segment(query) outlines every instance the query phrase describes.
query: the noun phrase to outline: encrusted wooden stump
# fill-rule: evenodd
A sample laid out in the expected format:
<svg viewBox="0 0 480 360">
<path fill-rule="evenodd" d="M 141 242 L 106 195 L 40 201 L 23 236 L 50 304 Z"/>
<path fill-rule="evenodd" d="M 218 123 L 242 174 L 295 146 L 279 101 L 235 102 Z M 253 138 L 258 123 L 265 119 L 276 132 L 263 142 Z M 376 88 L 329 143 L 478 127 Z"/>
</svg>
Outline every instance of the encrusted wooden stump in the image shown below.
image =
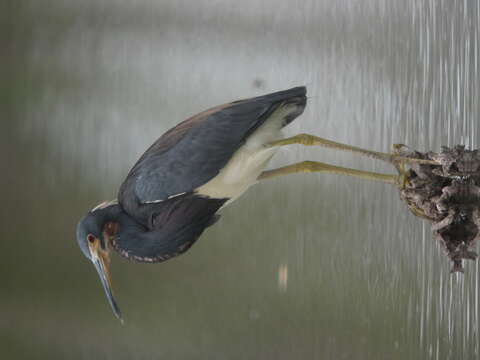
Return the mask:
<svg viewBox="0 0 480 360">
<path fill-rule="evenodd" d="M 460 144 L 452 148 L 443 147 L 440 153 L 429 152 L 424 153 L 413 150 L 404 145 L 394 145 L 394 154 L 411 158 L 431 160 L 435 161 L 439 165 L 412 163 L 397 163 L 396 167 L 403 178 L 400 185 L 400 196 L 407 204 L 413 214 L 431 221 L 433 234 L 453 263 L 452 272 L 463 272 L 462 259 L 475 260 L 478 255 L 473 249 L 480 236 L 480 154 L 479 150 L 468 150 Z"/>
</svg>

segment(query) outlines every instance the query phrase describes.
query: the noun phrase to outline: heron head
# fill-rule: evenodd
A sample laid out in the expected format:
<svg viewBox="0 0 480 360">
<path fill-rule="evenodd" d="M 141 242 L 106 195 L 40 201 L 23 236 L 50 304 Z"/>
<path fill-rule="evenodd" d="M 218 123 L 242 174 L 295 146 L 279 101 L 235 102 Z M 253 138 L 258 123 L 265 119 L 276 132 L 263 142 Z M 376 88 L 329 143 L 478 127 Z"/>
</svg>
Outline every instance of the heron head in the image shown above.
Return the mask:
<svg viewBox="0 0 480 360">
<path fill-rule="evenodd" d="M 104 203 L 89 212 L 80 221 L 77 226 L 77 242 L 84 255 L 92 262 L 97 271 L 108 300 L 116 317 L 122 321 L 121 312 L 117 304 L 113 295 L 109 266 L 110 261 L 109 252 L 110 239 L 118 233 L 118 224 L 110 219 L 109 214 L 108 207 L 101 207 Z"/>
</svg>

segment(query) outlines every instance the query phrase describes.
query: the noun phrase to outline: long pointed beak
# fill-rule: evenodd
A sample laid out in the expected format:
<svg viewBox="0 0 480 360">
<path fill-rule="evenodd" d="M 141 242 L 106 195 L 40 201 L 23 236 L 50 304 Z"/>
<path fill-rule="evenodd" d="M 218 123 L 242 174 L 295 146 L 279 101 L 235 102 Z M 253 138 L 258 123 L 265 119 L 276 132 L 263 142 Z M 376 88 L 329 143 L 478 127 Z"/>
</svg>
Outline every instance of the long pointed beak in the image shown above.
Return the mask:
<svg viewBox="0 0 480 360">
<path fill-rule="evenodd" d="M 97 271 L 99 276 L 106 295 L 110 305 L 116 317 L 123 323 L 122 315 L 120 309 L 115 300 L 112 289 L 111 284 L 111 280 L 109 270 L 108 263 L 102 254 L 100 254 L 97 252 L 92 252 L 92 257 L 91 259 Z"/>
</svg>

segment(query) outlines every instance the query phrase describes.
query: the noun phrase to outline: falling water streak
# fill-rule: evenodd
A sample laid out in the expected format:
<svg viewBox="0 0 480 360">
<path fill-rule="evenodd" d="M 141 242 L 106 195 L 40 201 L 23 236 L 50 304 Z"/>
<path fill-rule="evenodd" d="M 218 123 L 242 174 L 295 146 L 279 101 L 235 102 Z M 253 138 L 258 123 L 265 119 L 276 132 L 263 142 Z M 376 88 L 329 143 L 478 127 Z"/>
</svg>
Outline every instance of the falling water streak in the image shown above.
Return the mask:
<svg viewBox="0 0 480 360">
<path fill-rule="evenodd" d="M 438 75 L 433 77 L 434 95 L 427 99 L 428 88 L 424 87 L 420 101 L 429 101 L 430 116 L 427 129 L 436 129 L 438 120 L 435 114 L 444 114 L 446 122 L 446 132 L 441 129 L 448 145 L 463 143 L 471 148 L 478 146 L 477 140 L 478 122 L 478 103 L 477 88 L 473 85 L 478 73 L 478 28 L 472 37 L 468 37 L 468 6 L 466 1 L 459 7 L 452 9 L 457 16 L 441 17 L 437 22 L 436 11 L 449 11 L 448 2 L 436 2 L 430 1 L 425 8 L 417 9 L 428 13 L 428 19 L 423 23 L 419 42 L 424 63 L 438 62 Z M 463 277 L 449 274 L 445 285 L 443 272 L 437 275 L 439 286 L 437 303 L 429 290 L 435 280 L 435 276 L 431 277 L 431 266 L 425 269 L 428 274 L 422 277 L 422 308 L 421 337 L 441 336 L 441 329 L 446 325 L 448 340 L 452 346 L 446 349 L 449 358 L 455 358 L 455 354 L 467 354 L 473 343 L 474 352 L 478 354 L 478 264 L 474 264 L 477 271 L 474 275 L 469 273 Z M 444 52 L 430 53 L 430 44 L 442 41 L 450 45 Z M 431 314 L 437 314 L 435 323 L 438 330 L 431 332 L 423 327 L 429 323 Z M 473 271 L 472 267 L 466 264 L 466 271 Z M 451 112 L 446 108 L 446 104 L 452 104 Z M 424 67 L 424 74 L 432 70 Z M 436 99 L 449 99 L 441 103 Z M 439 343 L 435 342 L 437 355 Z M 425 259 L 429 265 L 432 260 Z M 425 250 L 422 246 L 422 258 Z M 476 12 L 478 16 L 478 6 Z"/>
<path fill-rule="evenodd" d="M 426 272 L 421 269 L 421 264 L 425 264 L 427 258 L 425 254 L 425 244 L 426 240 L 425 231 L 425 225 L 423 222 L 422 227 L 421 256 L 417 258 L 419 270 L 419 272 L 421 275 L 421 289 L 422 289 L 420 297 L 420 344 L 422 347 L 426 345 L 424 343 L 426 338 L 425 335 L 425 321 L 424 316 L 427 310 L 427 305 L 424 298 L 424 290 L 427 284 L 426 279 Z"/>
<path fill-rule="evenodd" d="M 475 355 L 478 355 L 479 351 L 479 340 L 478 342 L 479 334 L 479 324 L 478 320 L 479 312 L 478 314 L 479 298 L 478 276 L 479 268 L 479 261 L 476 261 L 475 265 L 474 286 L 475 291 L 474 292 L 475 296 L 474 297 L 474 307 L 475 311 L 474 312 L 473 327 L 474 349 Z"/>
</svg>

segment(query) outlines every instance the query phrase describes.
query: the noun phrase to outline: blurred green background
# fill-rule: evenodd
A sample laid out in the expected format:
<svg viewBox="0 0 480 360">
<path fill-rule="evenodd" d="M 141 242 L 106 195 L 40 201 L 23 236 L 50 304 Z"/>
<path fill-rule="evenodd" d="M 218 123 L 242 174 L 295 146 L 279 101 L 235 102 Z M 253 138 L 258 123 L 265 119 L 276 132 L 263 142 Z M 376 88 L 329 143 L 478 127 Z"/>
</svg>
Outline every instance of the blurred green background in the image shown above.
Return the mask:
<svg viewBox="0 0 480 360">
<path fill-rule="evenodd" d="M 464 275 L 449 275 L 450 264 L 433 240 L 427 223 L 409 213 L 392 186 L 322 174 L 298 175 L 257 185 L 236 202 L 222 211 L 222 220 L 207 231 L 187 255 L 156 265 L 133 264 L 114 256 L 112 266 L 114 288 L 126 322 L 123 326 L 113 317 L 94 269 L 80 253 L 74 238 L 76 222 L 89 209 L 104 200 L 115 198 L 117 188 L 137 158 L 159 135 L 183 119 L 213 105 L 304 84 L 308 86 L 310 99 L 305 114 L 287 129 L 288 136 L 302 131 L 378 151 L 387 151 L 392 143 L 404 143 L 423 151 L 459 143 L 479 147 L 479 1 L 349 0 L 262 1 L 112 0 L 4 1 L 0 8 L 2 27 L 0 34 L 1 161 L 0 260 L 0 352 L 3 359 L 472 359 L 479 357 L 479 292 L 478 263 L 467 263 Z M 392 174 L 394 169 L 374 161 L 323 149 L 291 146 L 273 159 L 271 167 L 308 159 Z"/>
</svg>

